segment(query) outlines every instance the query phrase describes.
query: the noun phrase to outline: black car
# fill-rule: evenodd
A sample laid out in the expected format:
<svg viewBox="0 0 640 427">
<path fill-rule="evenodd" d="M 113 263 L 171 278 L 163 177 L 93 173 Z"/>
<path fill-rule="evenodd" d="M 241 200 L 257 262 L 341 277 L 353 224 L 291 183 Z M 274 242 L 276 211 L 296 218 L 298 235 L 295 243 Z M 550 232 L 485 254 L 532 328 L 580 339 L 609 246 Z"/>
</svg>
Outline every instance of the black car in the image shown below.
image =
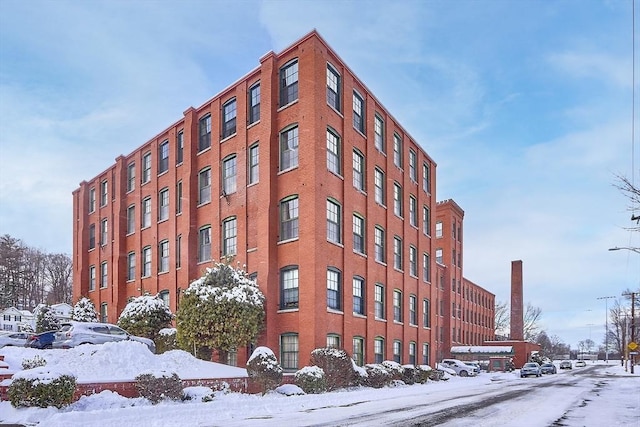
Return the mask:
<svg viewBox="0 0 640 427">
<path fill-rule="evenodd" d="M 52 349 L 52 344 L 55 339 L 55 333 L 58 331 L 47 331 L 37 334 L 33 334 L 28 337 L 24 347 L 27 347 L 41 349 Z"/>
<path fill-rule="evenodd" d="M 554 364 L 552 363 L 544 363 L 546 364 L 542 364 L 541 367 L 542 374 L 556 374 L 557 372 L 557 370 Z"/>
</svg>

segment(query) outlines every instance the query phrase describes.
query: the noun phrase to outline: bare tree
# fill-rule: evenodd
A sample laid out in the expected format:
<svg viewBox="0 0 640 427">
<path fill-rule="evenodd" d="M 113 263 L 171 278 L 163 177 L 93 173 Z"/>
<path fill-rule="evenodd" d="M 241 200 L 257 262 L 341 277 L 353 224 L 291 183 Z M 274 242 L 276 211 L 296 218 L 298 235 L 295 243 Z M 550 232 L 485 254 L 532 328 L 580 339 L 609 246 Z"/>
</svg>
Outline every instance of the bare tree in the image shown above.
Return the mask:
<svg viewBox="0 0 640 427">
<path fill-rule="evenodd" d="M 636 208 L 634 207 L 640 206 L 640 188 L 636 187 L 628 178 L 621 175 L 616 175 L 617 182 L 613 185 L 617 188 L 631 201 L 629 209 L 632 213 L 631 220 L 636 221 L 636 225 L 629 228 L 631 230 L 636 231 L 640 231 L 640 215 L 636 215 L 635 212 Z"/>
<path fill-rule="evenodd" d="M 71 259 L 68 255 L 62 254 L 48 254 L 46 260 L 46 273 L 48 288 L 47 301 L 51 304 L 64 302 L 70 304 L 72 301 L 72 264 Z"/>
<path fill-rule="evenodd" d="M 496 337 L 503 337 L 508 336 L 509 332 L 509 326 L 510 322 L 509 315 L 509 305 L 505 302 L 495 302 L 495 313 L 494 328 Z"/>
<path fill-rule="evenodd" d="M 534 307 L 531 303 L 527 303 L 524 315 L 524 322 L 523 327 L 524 339 L 527 341 L 533 341 L 537 335 L 539 330 L 539 321 L 541 317 L 542 313 L 541 309 L 538 307 Z"/>
</svg>

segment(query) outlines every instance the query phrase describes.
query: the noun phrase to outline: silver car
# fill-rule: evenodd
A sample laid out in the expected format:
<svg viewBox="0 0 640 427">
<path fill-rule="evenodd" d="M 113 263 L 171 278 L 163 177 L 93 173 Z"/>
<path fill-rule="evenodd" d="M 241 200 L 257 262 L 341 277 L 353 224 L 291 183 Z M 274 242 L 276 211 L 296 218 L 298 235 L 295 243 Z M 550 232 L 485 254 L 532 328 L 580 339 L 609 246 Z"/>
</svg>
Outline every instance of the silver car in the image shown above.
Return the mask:
<svg viewBox="0 0 640 427">
<path fill-rule="evenodd" d="M 27 339 L 31 334 L 24 332 L 3 332 L 0 336 L 0 348 L 7 346 L 21 346 L 21 347 L 25 345 Z"/>
<path fill-rule="evenodd" d="M 532 376 L 541 377 L 542 373 L 541 368 L 539 364 L 534 362 L 529 362 L 531 363 L 525 363 L 522 368 L 521 367 L 520 374 L 521 378 L 523 378 L 527 376 Z"/>
<path fill-rule="evenodd" d="M 52 347 L 57 348 L 69 348 L 84 344 L 103 344 L 107 342 L 114 342 L 128 340 L 132 340 L 143 343 L 148 347 L 151 352 L 155 353 L 155 345 L 153 341 L 147 338 L 130 335 L 127 331 L 115 325 L 106 323 L 86 322 L 79 322 L 73 321 L 68 323 L 63 324 L 60 330 L 56 333 L 56 337 Z"/>
</svg>

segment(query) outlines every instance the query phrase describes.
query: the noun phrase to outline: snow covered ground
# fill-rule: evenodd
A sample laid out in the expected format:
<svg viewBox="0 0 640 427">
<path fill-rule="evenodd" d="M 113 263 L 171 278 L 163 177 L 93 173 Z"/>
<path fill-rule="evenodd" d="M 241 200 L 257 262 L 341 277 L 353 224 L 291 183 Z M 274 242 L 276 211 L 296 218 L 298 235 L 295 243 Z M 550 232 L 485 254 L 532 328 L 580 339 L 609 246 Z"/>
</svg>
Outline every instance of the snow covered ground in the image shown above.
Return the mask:
<svg viewBox="0 0 640 427">
<path fill-rule="evenodd" d="M 154 406 L 144 398 L 126 399 L 110 391 L 82 398 L 65 409 L 45 408 L 13 408 L 9 402 L 0 402 L 0 423 L 18 423 L 45 426 L 80 426 L 121 427 L 126 425 L 147 426 L 353 426 L 412 425 L 407 419 L 415 419 L 415 425 L 479 426 L 635 426 L 640 425 L 640 368 L 633 377 L 616 362 L 611 360 L 608 365 L 593 365 L 539 378 L 519 378 L 518 373 L 483 373 L 475 378 L 452 378 L 447 381 L 380 389 L 357 388 L 318 395 L 287 396 L 274 392 L 263 396 L 234 393 L 218 394 L 212 402 L 165 402 Z M 4 348 L 0 350 L 11 370 L 21 370 L 22 360 L 39 355 L 48 361 L 46 366 L 75 373 L 79 382 L 132 379 L 140 373 L 151 370 L 175 371 L 181 378 L 228 377 L 247 375 L 244 369 L 197 360 L 185 352 L 174 351 L 159 355 L 151 355 L 141 343 L 122 342 L 95 346 L 84 346 L 68 350 L 39 350 L 20 348 Z M 502 401 L 507 394 L 514 398 Z"/>
</svg>

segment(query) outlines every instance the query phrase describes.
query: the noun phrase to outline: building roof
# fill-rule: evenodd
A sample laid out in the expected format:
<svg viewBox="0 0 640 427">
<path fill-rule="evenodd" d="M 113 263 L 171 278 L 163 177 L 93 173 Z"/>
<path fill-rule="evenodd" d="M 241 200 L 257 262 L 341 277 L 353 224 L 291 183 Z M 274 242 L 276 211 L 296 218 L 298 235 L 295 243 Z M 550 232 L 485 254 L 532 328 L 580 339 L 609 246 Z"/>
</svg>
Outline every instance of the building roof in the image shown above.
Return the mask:
<svg viewBox="0 0 640 427">
<path fill-rule="evenodd" d="M 513 346 L 454 346 L 450 348 L 452 354 L 466 354 L 470 353 L 475 354 L 514 354 Z"/>
</svg>

